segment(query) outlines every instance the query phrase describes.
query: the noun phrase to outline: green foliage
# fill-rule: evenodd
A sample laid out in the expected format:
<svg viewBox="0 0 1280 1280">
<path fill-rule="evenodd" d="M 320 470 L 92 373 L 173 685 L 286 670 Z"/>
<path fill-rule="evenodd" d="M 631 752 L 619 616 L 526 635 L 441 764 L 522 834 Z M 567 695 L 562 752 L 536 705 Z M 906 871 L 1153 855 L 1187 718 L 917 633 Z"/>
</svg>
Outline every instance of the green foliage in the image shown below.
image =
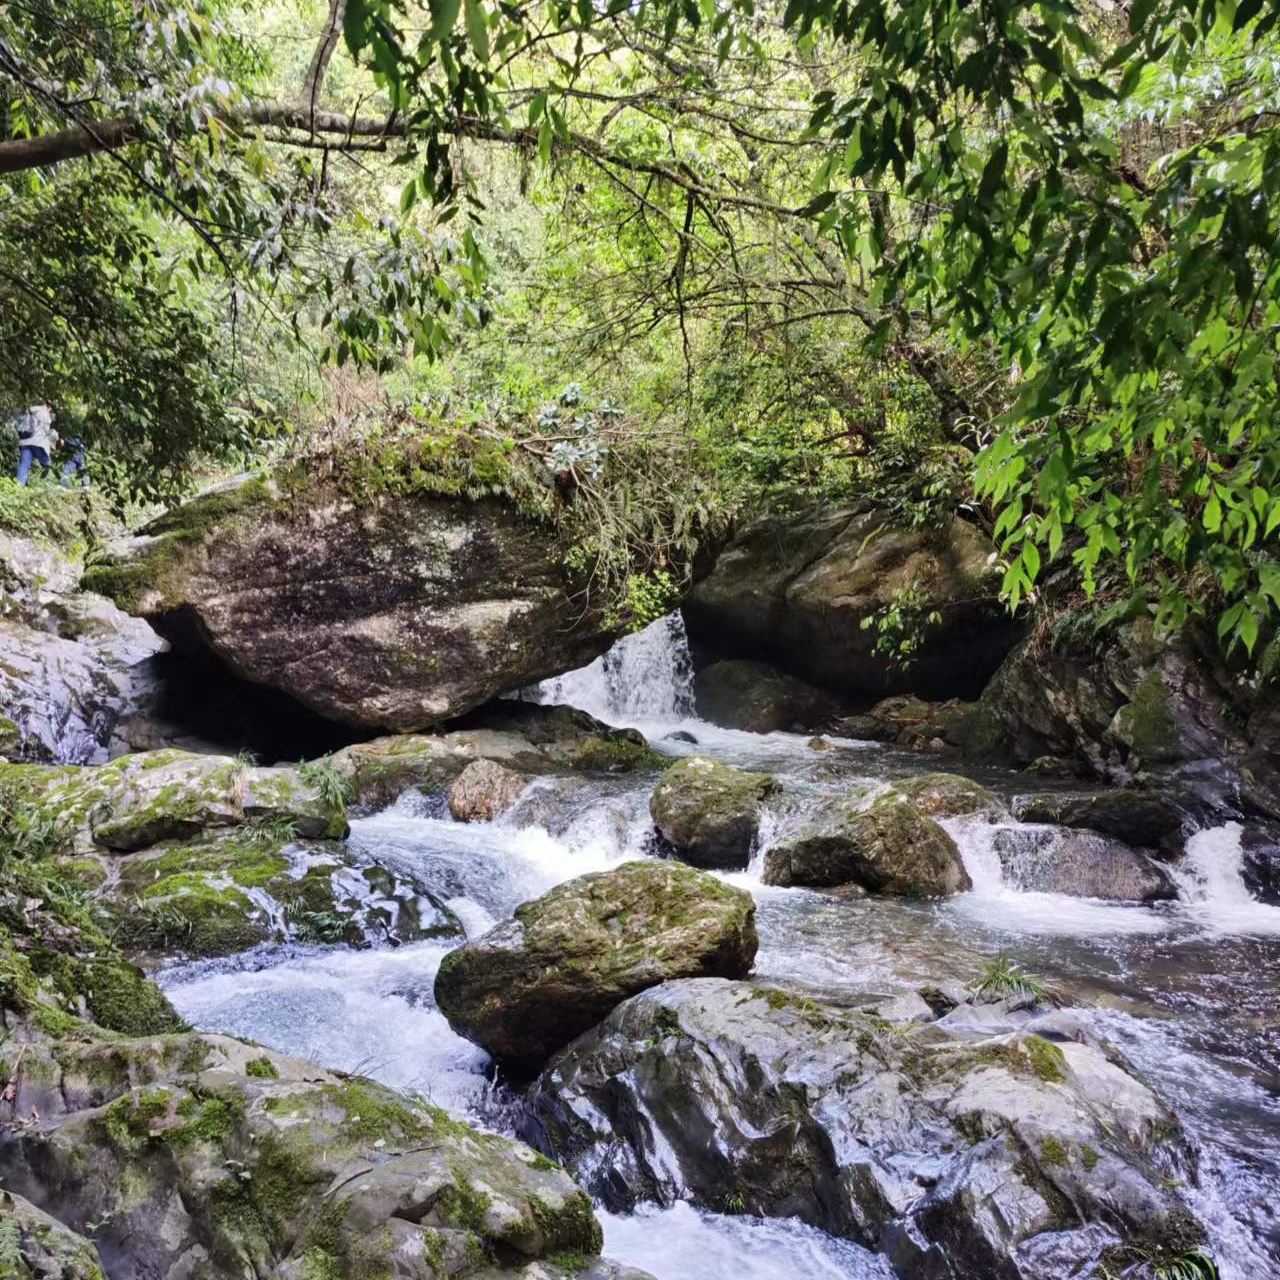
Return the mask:
<svg viewBox="0 0 1280 1280">
<path fill-rule="evenodd" d="M 1033 1004 L 1048 1003 L 1051 999 L 1050 991 L 1039 976 L 1028 972 L 1019 964 L 1006 955 L 1002 953 L 987 965 L 972 988 L 975 998 L 980 1002 L 993 1003 L 1008 999 L 1027 1001 Z"/>
<path fill-rule="evenodd" d="M 941 624 L 941 615 L 932 605 L 921 580 L 917 577 L 907 586 L 899 588 L 893 593 L 890 603 L 861 621 L 861 629 L 875 632 L 874 652 L 885 659 L 896 669 L 907 671 L 915 663 L 931 629 Z"/>
<path fill-rule="evenodd" d="M 350 780 L 342 774 L 328 761 L 306 762 L 299 766 L 298 775 L 301 782 L 317 793 L 326 807 L 343 811 L 354 797 L 354 789 Z"/>
<path fill-rule="evenodd" d="M 351 921 L 339 912 L 326 910 L 317 911 L 308 909 L 300 903 L 294 902 L 285 904 L 284 915 L 295 941 L 306 944 L 332 944 L 346 941 L 351 928 Z"/>
<path fill-rule="evenodd" d="M 63 852 L 69 844 L 69 836 L 59 821 L 43 807 L 29 803 L 17 789 L 0 786 L 0 849 L 11 856 L 22 858 L 51 858 Z"/>
</svg>

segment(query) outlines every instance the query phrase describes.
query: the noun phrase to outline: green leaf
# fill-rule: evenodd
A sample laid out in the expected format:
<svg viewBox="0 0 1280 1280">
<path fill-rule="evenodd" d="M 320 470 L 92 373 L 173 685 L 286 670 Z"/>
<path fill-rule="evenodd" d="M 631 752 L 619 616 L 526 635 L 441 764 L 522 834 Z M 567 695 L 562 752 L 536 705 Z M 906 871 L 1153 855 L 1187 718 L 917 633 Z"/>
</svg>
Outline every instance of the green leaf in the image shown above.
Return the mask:
<svg viewBox="0 0 1280 1280">
<path fill-rule="evenodd" d="M 431 19 L 430 35 L 439 42 L 450 34 L 457 21 L 461 7 L 462 0 L 428 0 Z"/>
<path fill-rule="evenodd" d="M 490 49 L 486 15 L 482 0 L 464 0 L 464 14 L 465 26 L 474 56 L 480 62 L 487 62 L 490 55 Z"/>
</svg>

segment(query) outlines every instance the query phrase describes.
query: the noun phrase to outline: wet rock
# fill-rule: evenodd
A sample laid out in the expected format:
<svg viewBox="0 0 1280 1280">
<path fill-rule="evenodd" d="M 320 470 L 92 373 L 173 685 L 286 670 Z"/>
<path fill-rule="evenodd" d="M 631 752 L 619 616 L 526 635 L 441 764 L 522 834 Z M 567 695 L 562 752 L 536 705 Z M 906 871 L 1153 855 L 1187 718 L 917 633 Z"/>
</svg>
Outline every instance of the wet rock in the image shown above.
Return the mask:
<svg viewBox="0 0 1280 1280">
<path fill-rule="evenodd" d="M 1263 903 L 1280 906 L 1280 831 L 1270 825 L 1264 826 L 1245 827 L 1241 836 L 1242 859 L 1241 864 L 1241 876 L 1250 894 Z"/>
<path fill-rule="evenodd" d="M 454 914 L 435 894 L 403 873 L 356 860 L 343 844 L 332 842 L 299 843 L 271 835 L 267 830 L 246 834 L 217 834 L 186 843 L 165 845 L 114 860 L 97 887 L 97 900 L 112 921 L 116 941 L 128 954 L 148 959 L 178 955 L 194 958 L 226 956 L 266 942 L 342 943 L 349 946 L 394 945 L 435 937 L 462 937 L 462 928 Z M 79 858 L 67 871 L 83 877 L 94 864 Z"/>
<path fill-rule="evenodd" d="M 746 868 L 757 838 L 765 799 L 776 790 L 776 782 L 768 775 L 731 768 L 704 757 L 694 756 L 674 763 L 662 776 L 650 800 L 650 814 L 660 835 L 671 845 L 682 860 L 703 868 Z"/>
<path fill-rule="evenodd" d="M 1093 1045 L 1047 1039 L 1022 1029 L 962 1036 L 936 1024 L 888 1026 L 873 1015 L 749 984 L 702 979 L 667 983 L 628 1001 L 552 1061 L 530 1092 L 525 1136 L 559 1160 L 611 1209 L 680 1199 L 722 1210 L 728 1196 L 746 1213 L 794 1217 L 887 1253 L 902 1280 L 1046 1280 L 1029 1258 L 1056 1248 L 1062 1275 L 1088 1274 L 1104 1244 L 1148 1237 L 1192 1219 L 1174 1187 L 1192 1166 L 1175 1119 L 1145 1087 Z"/>
<path fill-rule="evenodd" d="M 189 838 L 207 830 L 253 824 L 278 824 L 296 836 L 338 838 L 347 834 L 346 808 L 341 796 L 322 785 L 322 775 L 288 767 L 260 768 L 229 757 L 199 755 L 170 749 L 121 757 L 104 766 L 48 768 L 18 765 L 0 766 L 0 783 L 16 790 L 26 803 L 44 814 L 81 848 L 99 847 L 129 853 L 168 840 Z"/>
<path fill-rule="evenodd" d="M 666 735 L 665 740 L 669 741 L 695 745 L 699 744 L 697 738 L 690 732 L 683 730 L 676 730 Z"/>
<path fill-rule="evenodd" d="M 396 458 L 391 444 L 379 454 L 379 475 L 367 475 L 364 451 L 355 449 L 323 466 L 301 461 L 274 474 L 222 484 L 164 514 L 90 570 L 85 583 L 148 622 L 177 647 L 214 656 L 246 679 L 284 691 L 323 716 L 359 728 L 401 732 L 427 729 L 497 696 L 591 662 L 621 633 L 622 623 L 602 607 L 586 607 L 564 559 L 546 494 L 472 499 L 457 475 L 436 476 L 440 466 L 464 462 L 456 450 L 446 463 L 413 454 L 407 442 Z M 482 488 L 492 494 L 511 462 L 497 447 L 483 464 L 494 472 Z"/>
<path fill-rule="evenodd" d="M 518 1071 L 535 1071 L 558 1049 L 602 1019 L 625 998 L 670 978 L 700 975 L 743 976 L 751 969 L 757 946 L 752 897 L 704 873 L 674 862 L 639 861 L 573 880 L 518 908 L 511 919 L 446 956 L 434 984 L 437 1004 L 456 1031 L 484 1047 L 501 1062 Z"/>
<path fill-rule="evenodd" d="M 715 662 L 697 672 L 693 680 L 698 716 L 720 726 L 760 733 L 779 731 L 806 732 L 825 725 L 839 712 L 839 703 L 831 693 L 788 674 L 765 662 L 748 659 L 729 659 Z"/>
<path fill-rule="evenodd" d="M 581 773 L 618 773 L 663 767 L 667 759 L 651 749 L 638 730 L 613 728 L 574 708 L 511 703 L 484 708 L 458 722 L 467 727 L 436 735 L 406 734 L 379 738 L 346 747 L 324 758 L 350 786 L 355 802 L 368 806 L 386 805 L 412 786 L 429 791 L 445 788 L 475 760 L 487 760 L 515 772 L 534 775 L 571 771 Z"/>
<path fill-rule="evenodd" d="M 794 517 L 764 519 L 745 528 L 721 554 L 711 574 L 693 590 L 683 609 L 691 637 L 718 652 L 764 659 L 800 678 L 863 701 L 909 690 L 927 697 L 977 696 L 1021 632 L 998 599 L 999 577 L 988 538 L 959 518 L 943 529 L 928 532 L 896 528 L 880 513 L 866 508 L 822 511 Z M 901 589 L 914 586 L 943 621 L 927 633 L 916 663 L 905 673 L 875 650 L 876 633 L 861 626 L 892 603 Z"/>
<path fill-rule="evenodd" d="M 71 1231 L 21 1197 L 0 1190 L 0 1273 L 8 1280 L 106 1280 L 101 1261 L 95 1246 L 82 1236 Z"/>
<path fill-rule="evenodd" d="M 450 786 L 447 795 L 448 808 L 454 819 L 463 822 L 491 822 L 515 804 L 527 784 L 525 777 L 488 760 L 477 760 L 468 765 Z"/>
<path fill-rule="evenodd" d="M 1084 793 L 1045 793 L 1015 797 L 1013 805 L 1014 815 L 1021 821 L 1091 829 L 1132 845 L 1150 848 L 1179 849 L 1183 816 L 1176 806 L 1158 794 L 1129 788 L 1118 788 Z"/>
<path fill-rule="evenodd" d="M 55 1045 L 19 1025 L 0 1047 L 0 1059 L 9 1068 L 22 1048 L 24 1065 L 11 1105 L 17 1117 L 40 1116 L 39 1124 L 9 1125 L 0 1140 L 0 1174 L 10 1195 L 23 1197 L 74 1232 L 93 1229 L 96 1246 L 111 1275 L 206 1278 L 254 1274 L 268 1280 L 305 1280 L 321 1276 L 395 1275 L 405 1280 L 433 1280 L 474 1271 L 476 1258 L 487 1258 L 494 1279 L 623 1276 L 627 1273 L 597 1261 L 602 1236 L 586 1196 L 563 1173 L 519 1143 L 475 1131 L 444 1113 L 361 1078 L 340 1075 L 227 1037 L 190 1035 Z"/>
<path fill-rule="evenodd" d="M 1047 755 L 1071 761 L 1078 773 L 1124 786 L 1141 777 L 1148 790 L 1167 787 L 1177 794 L 1191 790 L 1211 809 L 1248 807 L 1280 818 L 1280 757 L 1274 750 L 1280 718 L 1280 705 L 1269 685 L 1255 688 L 1226 669 L 1215 641 L 1190 628 L 1170 637 L 1157 637 L 1148 618 L 1097 631 L 1086 610 L 1064 609 L 1048 615 L 1047 642 L 1024 644 L 1011 653 L 984 692 L 969 728 L 966 750 L 976 758 L 1026 764 Z"/>
<path fill-rule="evenodd" d="M 1002 865 L 1005 882 L 1022 891 L 1039 891 L 1110 900 L 1147 902 L 1176 898 L 1176 889 L 1166 872 L 1157 863 L 1121 842 L 1091 831 L 1037 827 L 1008 827 L 994 833 L 993 840 Z"/>
<path fill-rule="evenodd" d="M 893 790 L 911 802 L 919 812 L 933 818 L 943 818 L 973 815 L 985 816 L 993 820 L 1007 812 L 1000 800 L 986 788 L 960 775 L 938 772 L 895 781 Z"/>
<path fill-rule="evenodd" d="M 953 839 L 934 821 L 903 796 L 890 793 L 865 804 L 861 795 L 832 800 L 791 837 L 765 850 L 763 878 L 767 885 L 830 887 L 854 884 L 875 893 L 914 897 L 947 896 L 972 887 Z"/>
</svg>

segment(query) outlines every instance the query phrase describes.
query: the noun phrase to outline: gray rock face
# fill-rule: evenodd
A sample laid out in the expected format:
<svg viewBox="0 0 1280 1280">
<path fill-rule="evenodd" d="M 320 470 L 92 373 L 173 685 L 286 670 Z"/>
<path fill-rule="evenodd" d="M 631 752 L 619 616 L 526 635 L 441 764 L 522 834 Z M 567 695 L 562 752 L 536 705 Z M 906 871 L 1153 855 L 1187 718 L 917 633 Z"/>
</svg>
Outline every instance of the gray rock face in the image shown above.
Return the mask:
<svg viewBox="0 0 1280 1280">
<path fill-rule="evenodd" d="M 674 862 L 640 861 L 573 880 L 518 908 L 512 918 L 446 956 L 435 981 L 435 1000 L 453 1028 L 517 1071 L 534 1072 L 557 1050 L 601 1020 L 622 1000 L 670 978 L 709 975 L 740 978 L 749 972 L 757 951 L 752 897 L 704 873 Z"/>
<path fill-rule="evenodd" d="M 921 532 L 893 528 L 875 511 L 845 509 L 786 519 L 765 519 L 746 527 L 723 552 L 711 574 L 693 590 L 683 609 L 691 636 L 717 652 L 764 658 L 800 678 L 866 702 L 907 689 L 929 697 L 976 696 L 1017 639 L 1019 628 L 998 601 L 998 577 L 988 562 L 992 546 L 976 528 L 959 520 L 931 539 Z M 904 675 L 874 651 L 875 633 L 860 624 L 892 602 L 896 592 L 915 583 L 943 619 L 926 640 L 917 663 Z"/>
<path fill-rule="evenodd" d="M 972 886 L 954 841 L 933 819 L 926 816 L 905 797 L 891 792 L 865 805 L 861 796 L 836 799 L 802 825 L 793 836 L 765 850 L 763 880 L 767 885 L 829 887 L 856 885 L 871 892 L 912 897 L 945 896 L 966 890 Z"/>
<path fill-rule="evenodd" d="M 105 1280 L 97 1250 L 91 1242 L 68 1229 L 21 1197 L 0 1190 L 0 1263 L 8 1280 Z"/>
<path fill-rule="evenodd" d="M 1105 1244 L 1188 1226 L 1190 1215 L 1167 1179 L 1189 1177 L 1190 1157 L 1173 1117 L 1146 1088 L 1093 1045 L 1040 1037 L 1058 1035 L 1054 1014 L 973 1037 L 936 1024 L 891 1028 L 879 1017 L 743 983 L 708 980 L 671 982 L 629 1000 L 551 1063 L 529 1095 L 526 1137 L 574 1171 L 584 1187 L 617 1210 L 641 1201 L 686 1199 L 720 1209 L 729 1188 L 745 1212 L 794 1217 L 884 1251 L 903 1280 L 1057 1280 L 1087 1271 Z"/>
<path fill-rule="evenodd" d="M 477 760 L 468 765 L 450 785 L 447 795 L 448 808 L 455 820 L 466 822 L 490 822 L 515 805 L 526 785 L 526 778 L 490 760 Z"/>
<path fill-rule="evenodd" d="M 650 801 L 650 813 L 658 831 L 684 861 L 703 868 L 741 869 L 747 867 L 758 834 L 764 800 L 776 789 L 776 783 L 768 775 L 734 769 L 704 757 L 689 757 L 671 766 L 661 777 Z"/>
<path fill-rule="evenodd" d="M 147 690 L 146 661 L 164 645 L 147 624 L 128 616 L 103 597 L 76 590 L 80 567 L 61 552 L 0 532 L 0 754 L 13 759 L 75 764 L 102 763 L 115 751 L 117 731 Z"/>
<path fill-rule="evenodd" d="M 1254 690 L 1223 669 L 1212 642 L 1185 631 L 1167 639 L 1156 638 L 1147 619 L 1129 623 L 1099 636 L 1072 627 L 1070 614 L 1057 618 L 1048 645 L 1024 644 L 1010 654 L 981 697 L 968 733 L 967 750 L 975 757 L 1027 764 L 1046 756 L 1071 760 L 1080 773 L 1124 785 L 1138 778 L 1149 786 L 1167 783 L 1217 808 L 1253 807 L 1272 817 L 1280 817 L 1280 760 L 1275 751 L 1280 723 L 1280 703 L 1269 689 Z"/>
<path fill-rule="evenodd" d="M 1121 842 L 1091 831 L 1042 827 L 1012 827 L 999 830 L 992 837 L 1002 865 L 1005 882 L 1022 891 L 1039 891 L 1110 900 L 1146 902 L 1176 898 L 1176 889 L 1166 872 L 1155 862 Z"/>
<path fill-rule="evenodd" d="M 1150 848 L 1177 847 L 1184 817 L 1176 806 L 1160 795 L 1130 788 L 1117 788 L 1094 792 L 1048 793 L 1018 796 L 1012 809 L 1021 822 L 1050 823 L 1093 830 L 1132 845 Z"/>
<path fill-rule="evenodd" d="M 697 672 L 693 681 L 698 715 L 720 726 L 760 733 L 779 731 L 811 731 L 825 726 L 840 710 L 839 702 L 829 692 L 783 672 L 768 663 L 749 659 L 727 659 L 713 663 Z"/>
<path fill-rule="evenodd" d="M 13 1206 L 20 1197 L 58 1221 L 57 1247 L 65 1252 L 91 1224 L 103 1271 L 112 1278 L 230 1280 L 249 1274 L 268 1280 L 306 1280 L 318 1276 L 394 1275 L 404 1280 L 436 1280 L 475 1272 L 476 1257 L 491 1258 L 494 1278 L 606 1280 L 631 1274 L 596 1261 L 602 1239 L 588 1199 L 568 1178 L 519 1143 L 471 1130 L 438 1109 L 418 1104 L 366 1080 L 331 1073 L 229 1038 L 191 1035 L 52 1045 L 20 1025 L 0 1049 L 7 1077 L 19 1081 L 9 1107 L 15 1119 L 0 1135 L 0 1173 Z M 50 1273 L 88 1280 L 99 1273 L 88 1269 Z M 25 1071 L 9 1070 L 23 1045 Z"/>
<path fill-rule="evenodd" d="M 475 500 L 397 489 L 370 494 L 343 476 L 312 475 L 300 467 L 277 479 L 254 479 L 206 493 L 161 517 L 86 579 L 179 646 L 212 653 L 245 679 L 281 689 L 322 715 L 353 726 L 403 731 L 422 730 L 500 694 L 585 664 L 605 650 L 618 633 L 599 611 L 585 608 L 566 572 L 555 530 L 502 499 Z"/>
</svg>

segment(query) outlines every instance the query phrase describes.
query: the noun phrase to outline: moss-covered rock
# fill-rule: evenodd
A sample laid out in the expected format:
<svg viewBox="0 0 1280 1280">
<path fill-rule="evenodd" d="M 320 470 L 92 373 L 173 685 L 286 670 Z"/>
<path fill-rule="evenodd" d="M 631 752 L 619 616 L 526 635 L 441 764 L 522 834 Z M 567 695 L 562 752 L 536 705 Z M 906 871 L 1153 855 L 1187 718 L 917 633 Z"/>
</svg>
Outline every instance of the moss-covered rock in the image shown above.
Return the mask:
<svg viewBox="0 0 1280 1280">
<path fill-rule="evenodd" d="M 707 874 L 673 862 L 640 861 L 573 880 L 518 908 L 513 918 L 446 956 L 434 984 L 437 1003 L 454 1028 L 518 1071 L 536 1070 L 556 1050 L 599 1021 L 623 998 L 674 977 L 698 975 L 743 976 L 751 969 L 757 946 L 752 897 Z"/>
<path fill-rule="evenodd" d="M 746 868 L 757 837 L 765 799 L 776 790 L 776 783 L 769 775 L 732 768 L 698 755 L 678 761 L 664 772 L 648 804 L 657 831 L 684 861 L 705 868 Z"/>
<path fill-rule="evenodd" d="M 300 463 L 200 495 L 155 521 L 88 574 L 85 581 L 152 625 L 176 646 L 214 656 L 243 678 L 284 691 L 323 716 L 358 727 L 402 732 L 427 729 L 502 693 L 587 663 L 606 649 L 625 624 L 595 599 L 584 609 L 580 581 L 566 561 L 548 489 L 514 488 L 512 456 L 461 437 L 427 457 L 424 435 L 343 453 L 322 465 Z M 465 479 L 455 472 L 455 458 L 468 456 L 493 483 Z"/>
<path fill-rule="evenodd" d="M 1134 788 L 1114 788 L 1098 791 L 1049 792 L 1016 796 L 1013 806 L 1015 816 L 1021 821 L 1031 823 L 1046 823 L 1090 829 L 1139 847 L 1166 848 L 1178 844 L 1184 818 L 1177 806 L 1159 794 Z"/>
<path fill-rule="evenodd" d="M 0 786 L 59 827 L 70 841 L 82 848 L 103 848 L 123 853 L 144 849 L 164 841 L 190 838 L 203 832 L 246 825 L 301 837 L 340 838 L 347 832 L 344 798 L 307 775 L 307 768 L 259 768 L 231 758 L 166 749 L 123 756 L 103 766 L 49 768 L 25 765 L 0 765 Z"/>
<path fill-rule="evenodd" d="M 129 952 L 149 957 L 179 954 L 191 957 L 224 956 L 267 942 L 288 940 L 366 946 L 461 934 L 461 928 L 452 912 L 423 886 L 382 866 L 356 863 L 343 845 L 280 841 L 263 832 L 214 836 L 186 843 L 167 845 L 116 860 L 116 877 L 98 898 L 113 921 L 116 940 Z"/>
<path fill-rule="evenodd" d="M 942 818 L 977 815 L 995 818 L 1006 813 L 1005 807 L 991 791 L 972 780 L 956 774 L 937 772 L 899 780 L 893 784 L 893 790 L 907 799 L 922 813 L 933 818 Z"/>
<path fill-rule="evenodd" d="M 0 1276 L 5 1280 L 106 1280 L 99 1255 L 93 1244 L 82 1236 L 74 1233 L 21 1197 L 0 1190 Z"/>
<path fill-rule="evenodd" d="M 118 1275 L 240 1276 L 249 1272 L 276 1280 L 369 1280 L 373 1277 L 434 1280 L 478 1274 L 512 1280 L 540 1261 L 539 1276 L 609 1275 L 594 1262 L 602 1239 L 588 1199 L 563 1172 L 519 1143 L 473 1130 L 437 1109 L 363 1079 L 333 1075 L 315 1066 L 224 1037 L 187 1035 L 108 1043 L 52 1042 L 20 1024 L 0 1047 L 0 1072 L 13 1082 L 14 1114 L 41 1116 L 40 1128 L 19 1126 L 0 1146 L 0 1175 L 10 1195 L 25 1197 L 74 1232 L 93 1226 L 96 1245 Z M 24 1070 L 13 1071 L 20 1051 Z"/>
<path fill-rule="evenodd" d="M 892 793 L 881 795 L 865 806 L 861 795 L 840 798 L 828 804 L 790 837 L 766 850 L 763 877 L 765 883 L 785 886 L 804 885 L 815 887 L 858 886 L 871 892 L 911 897 L 947 896 L 972 887 L 953 839 L 940 826 L 903 796 Z"/>
</svg>

